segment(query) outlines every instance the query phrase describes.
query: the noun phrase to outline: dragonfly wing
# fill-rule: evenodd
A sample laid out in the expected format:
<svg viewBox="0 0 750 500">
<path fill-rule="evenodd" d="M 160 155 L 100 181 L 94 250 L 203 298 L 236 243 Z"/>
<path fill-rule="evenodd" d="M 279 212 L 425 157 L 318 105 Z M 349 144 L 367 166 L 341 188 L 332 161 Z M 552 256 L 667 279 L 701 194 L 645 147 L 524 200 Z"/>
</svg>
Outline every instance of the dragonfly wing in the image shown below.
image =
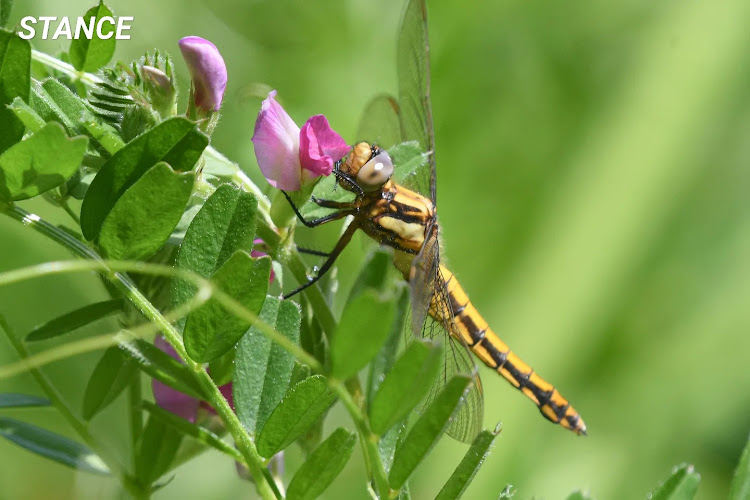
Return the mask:
<svg viewBox="0 0 750 500">
<path fill-rule="evenodd" d="M 411 338 L 425 338 L 437 340 L 444 344 L 444 358 L 443 367 L 438 379 L 421 407 L 426 408 L 440 393 L 451 378 L 457 374 L 465 374 L 471 376 L 474 382 L 463 398 L 463 402 L 448 425 L 446 432 L 456 439 L 465 442 L 471 442 L 481 429 L 483 422 L 483 399 L 481 383 L 476 366 L 467 345 L 457 337 L 449 335 L 454 329 L 454 317 L 445 282 L 439 267 L 439 241 L 437 227 L 434 223 L 428 231 L 430 236 L 412 264 L 410 279 L 411 295 L 411 315 L 410 322 Z"/>
<path fill-rule="evenodd" d="M 433 125 L 430 98 L 430 68 L 426 5 L 424 0 L 409 0 L 402 22 L 398 42 L 397 67 L 399 91 L 400 118 L 402 139 L 406 141 L 417 141 L 422 149 L 429 154 L 429 168 L 422 169 L 420 175 L 414 181 L 412 187 L 425 196 L 429 196 L 434 205 L 436 201 L 436 180 Z"/>
<path fill-rule="evenodd" d="M 402 142 L 402 134 L 401 129 L 398 103 L 394 97 L 386 94 L 380 94 L 372 99 L 367 105 L 364 111 L 357 130 L 357 136 L 358 140 L 364 140 L 377 145 L 387 150 L 393 146 Z"/>
</svg>

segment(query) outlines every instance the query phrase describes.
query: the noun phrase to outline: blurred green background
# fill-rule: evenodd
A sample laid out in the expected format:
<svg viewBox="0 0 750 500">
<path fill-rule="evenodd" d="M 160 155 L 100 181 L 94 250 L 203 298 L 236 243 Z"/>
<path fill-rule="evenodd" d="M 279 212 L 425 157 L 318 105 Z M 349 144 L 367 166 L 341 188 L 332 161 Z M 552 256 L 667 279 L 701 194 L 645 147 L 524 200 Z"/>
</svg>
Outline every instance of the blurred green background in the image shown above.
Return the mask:
<svg viewBox="0 0 750 500">
<path fill-rule="evenodd" d="M 504 430 L 466 497 L 492 500 L 508 482 L 518 489 L 517 498 L 563 499 L 574 488 L 588 489 L 598 499 L 643 498 L 678 462 L 692 462 L 703 477 L 698 499 L 722 499 L 750 427 L 750 35 L 750 2 L 739 0 L 717 2 L 624 0 L 617 2 L 495 0 L 457 3 L 429 1 L 439 206 L 448 261 L 479 310 L 510 346 L 568 397 L 587 422 L 590 436 L 582 439 L 546 422 L 529 402 L 489 370 L 483 370 L 488 427 L 502 419 Z M 349 143 L 362 138 L 354 136 L 364 103 L 377 92 L 396 92 L 395 41 L 403 1 L 108 0 L 115 14 L 133 16 L 132 40 L 119 42 L 115 58 L 126 62 L 155 47 L 173 52 L 185 100 L 187 81 L 175 42 L 184 35 L 199 35 L 214 41 L 227 61 L 229 81 L 222 119 L 212 143 L 262 184 L 249 140 L 265 85 L 278 89 L 281 102 L 300 125 L 311 114 L 323 113 Z M 114 483 L 73 472 L 0 440 L 0 498 L 117 498 Z M 52 277 L 0 290 L 0 310 L 19 331 L 105 295 L 92 275 Z M 175 479 L 155 498 L 252 498 L 252 487 L 237 479 L 232 461 L 213 452 L 178 470 Z M 69 256 L 33 232 L 5 218 L 0 219 L 0 271 Z M 445 438 L 418 472 L 412 490 L 416 499 L 433 497 L 466 448 Z M 97 353 L 54 364 L 45 368 L 77 408 Z M 25 16 L 79 16 L 94 3 L 90 0 L 16 0 L 10 24 Z M 367 499 L 360 452 L 324 497 Z M 124 448 L 126 425 L 123 407 L 116 404 L 99 417 L 93 429 L 116 447 Z M 338 266 L 343 288 L 359 268 L 363 245 L 354 241 Z M 71 430 L 49 410 L 12 413 L 69 435 Z M 0 390 L 39 393 L 29 376 L 0 381 Z M 334 243 L 336 226 L 300 236 L 323 249 Z M 67 49 L 68 41 L 34 41 L 35 48 L 54 52 Z M 87 329 L 85 334 L 105 333 L 117 325 L 110 321 Z M 0 363 L 14 360 L 6 341 L 0 341 Z M 41 202 L 25 206 L 47 217 L 53 210 Z M 347 421 L 336 407 L 333 422 Z M 299 456 L 287 457 L 292 471 Z"/>
</svg>

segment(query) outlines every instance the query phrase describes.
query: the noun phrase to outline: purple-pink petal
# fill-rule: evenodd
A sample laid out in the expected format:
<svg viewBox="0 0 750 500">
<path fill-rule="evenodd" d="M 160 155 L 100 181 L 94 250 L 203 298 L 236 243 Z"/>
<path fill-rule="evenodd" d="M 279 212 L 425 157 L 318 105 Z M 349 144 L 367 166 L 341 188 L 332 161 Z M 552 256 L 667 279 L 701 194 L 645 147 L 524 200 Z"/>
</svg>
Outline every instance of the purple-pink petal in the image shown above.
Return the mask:
<svg viewBox="0 0 750 500">
<path fill-rule="evenodd" d="M 325 176 L 330 175 L 334 163 L 342 158 L 350 149 L 346 142 L 332 129 L 324 115 L 314 115 L 304 124 L 300 132 L 300 150 L 299 155 L 302 168 L 315 176 Z"/>
<path fill-rule="evenodd" d="M 287 113 L 275 99 L 276 92 L 274 89 L 263 102 L 255 124 L 254 134 L 252 138 L 258 163 L 264 176 L 272 186 L 285 190 L 294 191 L 299 190 L 301 179 L 301 170 L 299 160 L 299 140 L 300 130 Z"/>
<path fill-rule="evenodd" d="M 188 67 L 195 89 L 194 101 L 197 106 L 207 111 L 219 111 L 227 83 L 227 71 L 225 63 L 220 53 L 214 44 L 209 41 L 197 36 L 189 36 L 181 39 L 178 43 L 184 59 Z"/>
</svg>

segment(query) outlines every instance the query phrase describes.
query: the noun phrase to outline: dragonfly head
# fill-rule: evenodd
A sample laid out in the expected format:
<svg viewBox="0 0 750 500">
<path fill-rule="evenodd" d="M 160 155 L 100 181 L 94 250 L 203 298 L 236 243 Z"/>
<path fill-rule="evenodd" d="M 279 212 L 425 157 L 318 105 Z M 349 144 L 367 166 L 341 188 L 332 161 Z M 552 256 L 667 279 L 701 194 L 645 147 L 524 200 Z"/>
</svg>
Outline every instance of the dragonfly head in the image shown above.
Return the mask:
<svg viewBox="0 0 750 500">
<path fill-rule="evenodd" d="M 350 182 L 339 180 L 339 184 L 345 189 L 352 191 L 360 191 L 350 184 L 352 180 L 364 193 L 380 190 L 393 174 L 394 167 L 390 157 L 386 151 L 376 146 L 365 142 L 361 142 L 355 145 L 350 152 L 342 161 L 337 170 Z"/>
</svg>

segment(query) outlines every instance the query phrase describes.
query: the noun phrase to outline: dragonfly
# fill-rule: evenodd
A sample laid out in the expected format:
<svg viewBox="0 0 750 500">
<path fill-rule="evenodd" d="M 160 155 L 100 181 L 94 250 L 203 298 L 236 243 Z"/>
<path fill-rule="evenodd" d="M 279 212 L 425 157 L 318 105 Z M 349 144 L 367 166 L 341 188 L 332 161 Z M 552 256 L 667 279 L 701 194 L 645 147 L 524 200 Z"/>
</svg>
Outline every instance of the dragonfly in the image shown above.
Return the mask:
<svg viewBox="0 0 750 500">
<path fill-rule="evenodd" d="M 469 374 L 473 381 L 457 413 L 448 425 L 447 433 L 458 440 L 470 442 L 481 429 L 483 422 L 483 389 L 473 355 L 523 393 L 536 405 L 545 418 L 580 435 L 586 435 L 586 425 L 578 413 L 556 388 L 541 377 L 500 339 L 473 305 L 455 275 L 442 263 L 440 231 L 437 214 L 435 149 L 430 94 L 429 44 L 427 26 L 427 12 L 424 0 L 409 0 L 402 22 L 398 42 L 397 68 L 399 87 L 399 100 L 387 95 L 378 96 L 367 106 L 359 132 L 364 137 L 377 137 L 379 144 L 392 145 L 411 141 L 423 152 L 424 166 L 408 172 L 399 172 L 387 150 L 375 143 L 359 142 L 334 167 L 336 185 L 355 195 L 353 202 L 312 197 L 314 203 L 333 212 L 313 220 L 306 220 L 287 195 L 296 215 L 305 226 L 312 227 L 349 217 L 351 221 L 331 252 L 316 274 L 284 297 L 290 297 L 315 283 L 329 270 L 358 229 L 382 245 L 393 247 L 393 263 L 409 284 L 411 313 L 407 326 L 414 338 L 439 339 L 445 344 L 443 370 L 428 399 L 434 398 L 454 374 Z"/>
</svg>

